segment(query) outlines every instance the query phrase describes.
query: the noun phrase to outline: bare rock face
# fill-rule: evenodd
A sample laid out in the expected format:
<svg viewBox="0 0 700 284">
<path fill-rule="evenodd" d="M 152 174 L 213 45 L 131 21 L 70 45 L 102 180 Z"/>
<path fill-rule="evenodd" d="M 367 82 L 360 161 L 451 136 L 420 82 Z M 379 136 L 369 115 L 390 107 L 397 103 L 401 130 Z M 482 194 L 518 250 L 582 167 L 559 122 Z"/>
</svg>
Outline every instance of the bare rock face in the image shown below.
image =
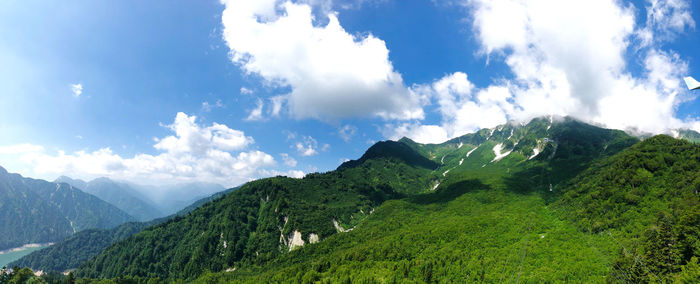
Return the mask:
<svg viewBox="0 0 700 284">
<path fill-rule="evenodd" d="M 289 237 L 289 242 L 288 247 L 289 245 L 289 251 L 293 250 L 294 248 L 303 246 L 305 243 L 303 239 L 302 238 L 302 234 L 297 230 L 295 230 Z"/>
<path fill-rule="evenodd" d="M 312 232 L 309 236 L 309 242 L 311 243 L 315 243 L 319 242 L 319 236 L 317 234 L 313 233 Z"/>
</svg>

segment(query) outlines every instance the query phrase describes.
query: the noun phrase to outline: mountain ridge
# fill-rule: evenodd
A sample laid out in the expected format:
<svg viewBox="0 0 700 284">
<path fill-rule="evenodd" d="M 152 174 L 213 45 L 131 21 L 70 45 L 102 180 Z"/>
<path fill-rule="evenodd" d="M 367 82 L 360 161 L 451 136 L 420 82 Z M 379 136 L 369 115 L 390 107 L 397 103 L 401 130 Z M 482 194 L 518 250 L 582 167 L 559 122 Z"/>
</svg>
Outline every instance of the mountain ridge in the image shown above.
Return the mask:
<svg viewBox="0 0 700 284">
<path fill-rule="evenodd" d="M 0 242 L 0 250 L 30 243 L 42 243 L 55 242 L 79 231 L 90 228 L 110 228 L 129 221 L 133 221 L 133 217 L 104 201 L 96 197 L 64 183 L 54 183 L 42 180 L 26 178 L 18 174 L 8 173 L 5 169 L 0 167 L 0 193 L 2 201 L 0 205 L 0 229 L 8 234 Z"/>
</svg>

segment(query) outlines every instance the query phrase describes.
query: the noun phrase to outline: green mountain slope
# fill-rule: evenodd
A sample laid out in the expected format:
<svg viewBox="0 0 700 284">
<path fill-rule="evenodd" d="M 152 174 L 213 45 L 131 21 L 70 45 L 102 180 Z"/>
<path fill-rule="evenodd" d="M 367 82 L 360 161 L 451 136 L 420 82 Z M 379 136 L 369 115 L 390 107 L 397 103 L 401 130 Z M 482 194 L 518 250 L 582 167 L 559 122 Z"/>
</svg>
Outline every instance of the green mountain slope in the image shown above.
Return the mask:
<svg viewBox="0 0 700 284">
<path fill-rule="evenodd" d="M 0 167 L 0 230 L 5 235 L 0 240 L 0 250 L 19 246 L 29 243 L 37 243 L 54 242 L 62 239 L 73 233 L 90 228 L 110 228 L 129 221 L 134 221 L 132 217 L 110 204 L 65 183 L 58 184 L 40 180 L 25 178 L 17 174 L 11 174 Z"/>
<path fill-rule="evenodd" d="M 110 247 L 83 265 L 75 274 L 85 277 L 156 277 L 162 279 L 195 279 L 199 282 L 457 282 L 633 282 L 678 280 L 700 271 L 694 258 L 700 255 L 698 201 L 698 146 L 664 136 L 650 138 L 642 142 L 620 131 L 599 128 L 568 118 L 537 118 L 525 125 L 508 124 L 456 138 L 441 144 L 420 144 L 404 138 L 397 142 L 379 142 L 358 160 L 345 163 L 335 171 L 323 174 L 311 174 L 303 179 L 273 178 L 255 181 L 184 216 L 147 229 Z"/>
<path fill-rule="evenodd" d="M 685 281 L 696 284 L 700 270 L 696 262 L 700 254 L 700 200 L 697 192 L 700 188 L 700 147 L 666 136 L 655 136 L 612 156 L 598 160 L 592 166 L 569 181 L 555 185 L 553 193 L 532 191 L 525 193 L 507 181 L 502 190 L 469 180 L 442 187 L 432 196 L 427 195 L 386 202 L 356 230 L 331 237 L 323 242 L 302 248 L 263 266 L 243 266 L 235 271 L 202 275 L 200 282 L 318 281 L 341 282 L 512 282 L 621 282 L 628 283 Z"/>
<path fill-rule="evenodd" d="M 429 179 L 432 169 L 408 166 L 401 159 L 394 157 L 377 157 L 357 167 L 344 169 L 324 174 L 310 174 L 302 179 L 279 177 L 251 182 L 220 199 L 206 204 L 184 217 L 177 217 L 163 224 L 149 228 L 134 236 L 109 247 L 95 259 L 88 262 L 76 274 L 93 277 L 115 277 L 119 275 L 131 275 L 157 277 L 186 278 L 196 276 L 206 269 L 216 271 L 227 269 L 235 263 L 265 263 L 302 243 L 316 242 L 336 233 L 338 229 L 349 229 L 361 222 L 378 206 L 386 200 L 398 198 L 408 192 L 416 192 L 430 188 Z"/>
<path fill-rule="evenodd" d="M 650 282 L 669 281 L 696 257 L 700 257 L 700 162 L 700 146 L 666 136 L 654 136 L 611 158 L 601 161 L 573 180 L 563 196 L 555 204 L 568 213 L 568 218 L 572 220 L 584 231 L 610 235 L 621 247 L 615 257 L 616 275 L 630 282 Z"/>
</svg>

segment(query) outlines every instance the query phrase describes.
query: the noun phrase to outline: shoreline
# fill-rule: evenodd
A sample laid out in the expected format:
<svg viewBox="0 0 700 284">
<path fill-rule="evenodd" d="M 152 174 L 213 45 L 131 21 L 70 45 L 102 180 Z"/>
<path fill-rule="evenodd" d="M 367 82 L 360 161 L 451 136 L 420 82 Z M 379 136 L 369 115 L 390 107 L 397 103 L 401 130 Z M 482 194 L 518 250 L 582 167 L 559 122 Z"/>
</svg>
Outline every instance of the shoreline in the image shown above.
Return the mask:
<svg viewBox="0 0 700 284">
<path fill-rule="evenodd" d="M 0 255 L 24 250 L 31 248 L 44 247 L 49 246 L 55 244 L 52 242 L 48 242 L 50 243 L 34 243 L 26 244 L 20 247 L 12 248 L 4 250 L 0 250 Z"/>
</svg>

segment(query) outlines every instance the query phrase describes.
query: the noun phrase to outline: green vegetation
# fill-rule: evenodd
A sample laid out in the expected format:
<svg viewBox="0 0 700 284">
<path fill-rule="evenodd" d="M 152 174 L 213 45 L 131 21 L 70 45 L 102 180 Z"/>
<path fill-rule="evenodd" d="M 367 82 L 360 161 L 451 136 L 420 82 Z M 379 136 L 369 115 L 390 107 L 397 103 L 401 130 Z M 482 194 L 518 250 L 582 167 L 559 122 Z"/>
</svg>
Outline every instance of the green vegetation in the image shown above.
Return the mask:
<svg viewBox="0 0 700 284">
<path fill-rule="evenodd" d="M 234 188 L 214 194 L 212 196 L 200 199 L 172 216 L 157 219 L 147 222 L 133 222 L 125 223 L 113 229 L 90 229 L 79 232 L 49 247 L 34 252 L 8 264 L 9 267 L 28 267 L 34 270 L 51 271 L 64 271 L 77 268 L 83 263 L 89 259 L 96 256 L 103 250 L 113 243 L 124 239 L 139 232 L 149 226 L 159 224 L 177 215 L 185 215 L 206 203 L 212 201 L 221 197 L 238 188 Z M 64 180 L 68 179 L 63 177 Z"/>
<path fill-rule="evenodd" d="M 0 167 L 0 217 L 0 231 L 4 235 L 0 240 L 0 250 L 16 247 L 31 243 L 39 243 L 56 242 L 75 232 L 91 228 L 111 228 L 134 219 L 129 215 L 110 204 L 96 197 L 81 191 L 66 184 L 58 184 L 23 177 L 17 174 L 11 174 Z"/>
<path fill-rule="evenodd" d="M 324 174 L 310 174 L 302 179 L 279 177 L 251 182 L 221 199 L 206 204 L 184 217 L 176 217 L 162 224 L 151 227 L 132 237 L 115 244 L 81 267 L 76 273 L 81 276 L 110 278 L 122 275 L 168 278 L 190 278 L 198 276 L 205 270 L 222 271 L 239 263 L 260 264 L 266 263 L 288 251 L 295 232 L 300 232 L 302 241 L 309 243 L 313 234 L 322 240 L 336 233 L 333 221 L 346 228 L 354 227 L 361 222 L 378 206 L 386 200 L 399 198 L 408 193 L 425 191 L 430 185 L 431 169 L 407 165 L 403 156 L 390 156 L 371 159 L 360 165 Z"/>
<path fill-rule="evenodd" d="M 9 266 L 29 267 L 35 270 L 50 271 L 63 271 L 76 268 L 84 262 L 100 253 L 103 249 L 116 242 L 139 232 L 144 228 L 155 223 L 128 222 L 112 229 L 107 230 L 103 229 L 90 229 L 79 232 L 49 247 L 32 253 L 8 265 Z"/>
<path fill-rule="evenodd" d="M 84 282 L 105 282 L 190 281 L 202 283 L 235 282 L 353 283 L 534 282 L 662 282 L 697 283 L 700 279 L 700 198 L 700 146 L 665 136 L 656 136 L 641 142 L 619 131 L 598 128 L 568 118 L 556 121 L 541 118 L 524 125 L 509 124 L 467 135 L 439 144 L 419 144 L 405 138 L 397 142 L 379 142 L 358 160 L 345 163 L 334 172 L 309 174 L 303 179 L 277 177 L 252 182 L 183 216 L 173 218 L 114 244 L 81 266 L 76 275 Z"/>
<path fill-rule="evenodd" d="M 609 236 L 619 242 L 620 248 L 615 264 L 618 269 L 617 276 L 632 282 L 669 281 L 681 273 L 697 268 L 696 258 L 700 255 L 700 201 L 698 194 L 700 187 L 700 146 L 666 136 L 654 136 L 609 159 L 602 160 L 574 180 L 557 204 L 582 230 Z"/>
</svg>

